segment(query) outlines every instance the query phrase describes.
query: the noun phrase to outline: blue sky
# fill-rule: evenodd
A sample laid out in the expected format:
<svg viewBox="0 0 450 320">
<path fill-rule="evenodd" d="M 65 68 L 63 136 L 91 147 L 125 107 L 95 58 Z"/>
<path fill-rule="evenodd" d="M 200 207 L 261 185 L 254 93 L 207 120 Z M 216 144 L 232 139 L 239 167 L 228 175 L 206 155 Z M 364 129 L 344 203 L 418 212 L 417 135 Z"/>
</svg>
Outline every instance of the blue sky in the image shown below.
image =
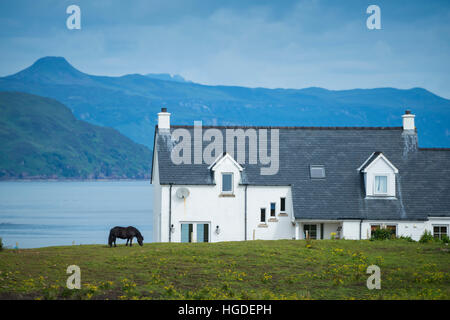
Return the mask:
<svg viewBox="0 0 450 320">
<path fill-rule="evenodd" d="M 450 99 L 450 0 L 408 1 L 361 1 L 357 0 L 335 1 L 308 0 L 292 1 L 237 1 L 157 0 L 110 1 L 18 0 L 10 1 L 0 0 L 0 76 L 14 73 L 28 66 L 42 56 L 63 56 L 78 69 L 86 73 L 102 75 L 120 75 L 132 73 L 166 73 L 179 74 L 192 81 L 207 84 L 217 84 L 275 88 L 300 88 L 316 86 L 332 89 L 391 87 L 403 88 L 422 87 Z M 81 30 L 67 30 L 66 25 L 66 9 L 71 3 L 81 7 Z M 367 8 L 371 3 L 381 7 L 381 30 L 368 30 L 366 26 Z"/>
</svg>

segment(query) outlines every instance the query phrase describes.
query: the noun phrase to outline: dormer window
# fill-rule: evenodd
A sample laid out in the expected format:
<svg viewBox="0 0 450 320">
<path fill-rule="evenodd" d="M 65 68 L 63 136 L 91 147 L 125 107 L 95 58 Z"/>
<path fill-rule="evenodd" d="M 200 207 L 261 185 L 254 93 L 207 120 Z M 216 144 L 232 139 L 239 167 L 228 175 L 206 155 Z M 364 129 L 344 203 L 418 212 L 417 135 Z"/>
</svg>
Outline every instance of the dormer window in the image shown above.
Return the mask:
<svg viewBox="0 0 450 320">
<path fill-rule="evenodd" d="M 226 193 L 229 194 L 233 193 L 233 173 L 222 173 L 222 193 Z"/>
<path fill-rule="evenodd" d="M 369 199 L 378 199 L 383 198 L 391 199 L 396 197 L 396 174 L 398 174 L 398 169 L 380 152 L 374 152 L 369 157 L 358 169 L 364 176 L 364 182 L 366 198 Z"/>
</svg>

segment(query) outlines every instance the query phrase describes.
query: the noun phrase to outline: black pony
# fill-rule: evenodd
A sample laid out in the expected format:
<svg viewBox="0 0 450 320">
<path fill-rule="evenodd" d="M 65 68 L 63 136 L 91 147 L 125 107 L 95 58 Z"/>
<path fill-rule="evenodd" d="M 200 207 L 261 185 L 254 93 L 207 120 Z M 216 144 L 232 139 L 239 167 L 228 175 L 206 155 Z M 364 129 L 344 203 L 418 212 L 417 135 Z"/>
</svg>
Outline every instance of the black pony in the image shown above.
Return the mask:
<svg viewBox="0 0 450 320">
<path fill-rule="evenodd" d="M 135 228 L 131 226 L 127 227 L 122 227 L 116 226 L 110 230 L 109 238 L 108 243 L 111 248 L 114 243 L 115 248 L 116 246 L 116 238 L 127 239 L 127 241 L 126 246 L 130 241 L 130 246 L 132 246 L 132 241 L 135 236 L 140 246 L 144 245 L 143 244 L 144 239 L 140 232 Z"/>
</svg>

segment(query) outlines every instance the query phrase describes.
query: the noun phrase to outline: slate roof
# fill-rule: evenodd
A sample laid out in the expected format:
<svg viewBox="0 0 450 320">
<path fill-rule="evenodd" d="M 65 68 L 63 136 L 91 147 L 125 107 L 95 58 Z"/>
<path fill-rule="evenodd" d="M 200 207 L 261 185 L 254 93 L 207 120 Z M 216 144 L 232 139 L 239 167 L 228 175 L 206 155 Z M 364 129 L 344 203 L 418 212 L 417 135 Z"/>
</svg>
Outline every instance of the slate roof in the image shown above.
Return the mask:
<svg viewBox="0 0 450 320">
<path fill-rule="evenodd" d="M 331 220 L 338 219 L 408 220 L 426 220 L 428 216 L 450 216 L 450 149 L 418 149 L 417 134 L 404 134 L 402 127 L 213 127 L 222 131 L 224 138 L 226 129 L 279 129 L 279 172 L 274 175 L 260 175 L 260 165 L 249 165 L 247 159 L 243 165 L 241 184 L 256 185 L 291 185 L 295 219 L 304 219 Z M 212 173 L 207 164 L 176 165 L 171 162 L 170 153 L 174 144 L 169 133 L 155 135 L 155 146 L 158 152 L 159 174 L 161 184 L 197 185 L 209 185 L 214 184 Z M 396 199 L 365 199 L 363 175 L 357 170 L 374 152 L 381 152 L 399 171 L 396 180 Z M 309 165 L 325 165 L 326 179 L 310 179 Z M 170 131 L 181 128 L 188 130 L 193 138 L 193 126 L 173 126 Z M 213 128 L 204 126 L 203 130 Z M 270 151 L 270 133 L 268 139 Z"/>
</svg>

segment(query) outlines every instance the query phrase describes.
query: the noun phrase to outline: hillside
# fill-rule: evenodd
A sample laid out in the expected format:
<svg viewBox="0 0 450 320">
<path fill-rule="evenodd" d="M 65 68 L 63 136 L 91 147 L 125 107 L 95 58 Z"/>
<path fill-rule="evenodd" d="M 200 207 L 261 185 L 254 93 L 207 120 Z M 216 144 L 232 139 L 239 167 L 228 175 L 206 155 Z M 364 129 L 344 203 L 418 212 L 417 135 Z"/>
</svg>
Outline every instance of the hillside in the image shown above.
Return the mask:
<svg viewBox="0 0 450 320">
<path fill-rule="evenodd" d="M 115 128 L 136 142 L 152 147 L 156 113 L 164 106 L 173 114 L 172 120 L 174 124 L 193 124 L 193 120 L 202 120 L 204 125 L 266 125 L 289 126 L 401 126 L 401 116 L 406 109 L 411 109 L 416 116 L 420 147 L 450 147 L 450 101 L 421 88 L 403 90 L 392 88 L 363 89 L 332 91 L 320 88 L 292 89 L 273 89 L 224 86 L 211 86 L 179 81 L 166 77 L 132 74 L 119 77 L 93 76 L 76 69 L 61 57 L 46 57 L 38 60 L 31 66 L 15 74 L 0 79 L 0 90 L 9 90 L 25 92 L 53 98 L 67 105 L 77 118 L 96 124 Z"/>
<path fill-rule="evenodd" d="M 19 92 L 0 92 L 0 179 L 31 178 L 71 178 L 75 179 L 124 178 L 140 179 L 148 178 L 150 173 L 151 153 L 149 149 L 135 143 L 114 129 L 93 125 L 75 118 L 68 108 L 55 100 Z"/>
<path fill-rule="evenodd" d="M 439 299 L 446 300 L 450 298 L 448 249 L 445 245 L 435 243 L 425 244 L 400 240 L 369 241 L 335 240 L 317 240 L 308 246 L 304 240 L 255 241 L 209 243 L 145 243 L 143 247 L 135 245 L 128 247 L 122 244 L 114 249 L 103 245 L 87 245 L 18 250 L 11 249 L 0 252 L 0 299 L 178 299 L 182 300 L 197 299 L 227 299 L 262 300 L 285 299 L 383 299 L 387 300 L 410 299 Z M 65 270 L 74 263 L 81 268 L 81 290 L 68 290 L 65 285 L 68 277 Z M 366 285 L 368 277 L 367 267 L 374 264 L 381 268 L 381 290 L 369 290 Z"/>
</svg>

